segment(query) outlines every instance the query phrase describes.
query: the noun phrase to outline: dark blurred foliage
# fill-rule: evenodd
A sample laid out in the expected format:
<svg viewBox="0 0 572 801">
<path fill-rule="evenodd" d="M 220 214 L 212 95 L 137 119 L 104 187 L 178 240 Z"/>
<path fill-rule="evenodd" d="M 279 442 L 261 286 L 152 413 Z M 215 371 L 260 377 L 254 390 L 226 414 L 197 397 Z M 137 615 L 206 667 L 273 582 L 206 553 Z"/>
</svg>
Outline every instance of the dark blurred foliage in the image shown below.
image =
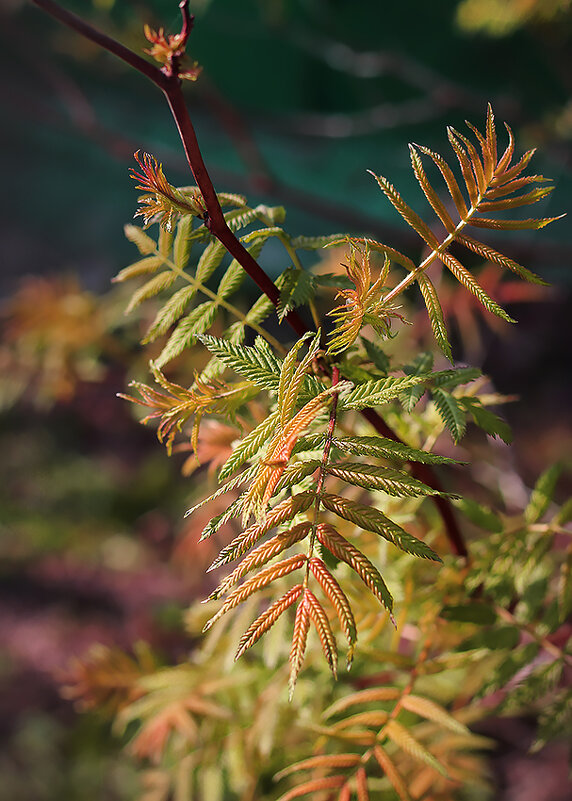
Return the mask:
<svg viewBox="0 0 572 801">
<path fill-rule="evenodd" d="M 180 621 L 182 607 L 201 592 L 202 571 L 209 558 L 198 554 L 181 518 L 193 494 L 193 481 L 178 472 L 185 455 L 169 461 L 150 430 L 137 428 L 125 403 L 114 397 L 138 371 L 138 321 L 123 322 L 121 292 L 108 293 L 109 278 L 134 257 L 121 226 L 133 216 L 135 195 L 126 173 L 136 149 L 148 150 L 160 158 L 173 183 L 190 183 L 177 136 L 162 98 L 149 83 L 18 0 L 2 0 L 0 101 L 4 112 L 0 133 L 3 185 L 1 297 L 2 307 L 0 451 L 0 700 L 4 709 L 0 731 L 0 801 L 135 798 L 136 777 L 110 746 L 109 732 L 96 718 L 77 719 L 58 695 L 57 674 L 94 641 L 126 647 L 146 639 L 168 660 L 188 649 Z M 406 144 L 415 140 L 443 152 L 446 125 L 482 119 L 487 102 L 520 133 L 521 145 L 541 147 L 534 169 L 555 179 L 556 189 L 539 214 L 551 216 L 569 208 L 572 195 L 572 15 L 524 24 L 502 38 L 461 31 L 454 18 L 458 1 L 385 3 L 374 0 L 200 0 L 193 9 L 197 17 L 190 50 L 205 70 L 199 82 L 186 90 L 207 165 L 219 190 L 246 192 L 251 200 L 285 204 L 291 229 L 304 235 L 345 230 L 409 245 L 408 234 L 365 171 L 369 167 L 397 183 L 413 205 L 422 203 L 415 189 Z M 507 412 L 517 430 L 516 463 L 528 484 L 553 459 L 569 455 L 572 436 L 567 400 L 572 389 L 569 350 L 572 235 L 567 220 L 531 240 L 515 235 L 504 250 L 559 287 L 551 292 L 518 294 L 509 281 L 490 291 L 521 321 L 517 330 L 493 330 L 452 296 L 449 311 L 460 357 L 471 358 L 494 376 L 503 364 L 502 391 L 527 398 Z M 66 5 L 135 48 L 143 48 L 142 22 L 178 29 L 178 5 L 170 0 L 67 0 Z M 285 267 L 271 256 L 265 267 L 276 274 Z M 22 282 L 24 276 L 71 276 Z M 84 290 L 107 294 L 104 303 Z"/>
</svg>

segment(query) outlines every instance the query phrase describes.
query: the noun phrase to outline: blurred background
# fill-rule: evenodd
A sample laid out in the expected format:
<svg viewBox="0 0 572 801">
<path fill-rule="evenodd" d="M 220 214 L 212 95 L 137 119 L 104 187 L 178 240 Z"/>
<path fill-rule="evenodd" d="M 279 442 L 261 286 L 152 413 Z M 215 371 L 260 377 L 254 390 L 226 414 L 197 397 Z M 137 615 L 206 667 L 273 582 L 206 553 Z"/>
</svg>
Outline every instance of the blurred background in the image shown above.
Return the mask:
<svg viewBox="0 0 572 801">
<path fill-rule="evenodd" d="M 191 183 L 176 133 L 163 98 L 149 82 L 21 0 L 0 0 L 0 156 L 4 180 L 0 262 L 0 738 L 0 801 L 134 799 L 137 785 L 131 766 L 117 753 L 104 720 L 78 716 L 57 689 L 71 659 L 95 642 L 127 647 L 143 639 L 172 661 L 189 647 L 181 628 L 181 608 L 201 592 L 201 572 L 210 554 L 199 554 L 182 518 L 193 480 L 180 474 L 186 453 L 168 461 L 152 430 L 138 427 L 126 403 L 115 398 L 132 376 L 143 374 L 148 357 L 137 345 L 146 319 L 123 316 L 124 294 L 109 283 L 114 273 L 137 258 L 121 227 L 134 216 L 136 194 L 127 173 L 138 148 L 156 155 L 174 185 Z M 453 0 L 388 3 L 371 0 L 198 0 L 190 5 L 197 20 L 188 51 L 204 68 L 199 81 L 185 89 L 203 153 L 218 191 L 244 192 L 251 202 L 286 206 L 288 230 L 301 234 L 344 232 L 371 235 L 413 254 L 418 245 L 365 170 L 384 174 L 416 209 L 428 216 L 409 164 L 408 142 L 419 142 L 449 157 L 445 126 L 463 127 L 465 118 L 481 128 L 489 100 L 499 123 L 509 122 L 522 149 L 539 147 L 533 170 L 554 179 L 555 190 L 536 216 L 551 216 L 570 209 L 572 189 L 572 0 Z M 552 460 L 569 462 L 572 449 L 570 335 L 572 279 L 572 230 L 566 218 L 539 232 L 498 236 L 498 247 L 552 283 L 551 289 L 519 284 L 484 265 L 480 281 L 520 322 L 514 328 L 483 318 L 466 298 L 452 294 L 445 304 L 459 360 L 479 364 L 501 391 L 522 397 L 504 410 L 516 433 L 509 467 L 525 489 Z M 142 23 L 177 32 L 180 18 L 176 0 L 66 0 L 65 5 L 139 52 L 146 46 Z M 529 731 L 523 721 L 505 735 L 511 760 L 498 763 L 498 798 L 542 799 L 538 786 L 529 797 L 517 759 L 524 759 Z M 275 276 L 286 267 L 269 247 L 264 267 Z"/>
</svg>

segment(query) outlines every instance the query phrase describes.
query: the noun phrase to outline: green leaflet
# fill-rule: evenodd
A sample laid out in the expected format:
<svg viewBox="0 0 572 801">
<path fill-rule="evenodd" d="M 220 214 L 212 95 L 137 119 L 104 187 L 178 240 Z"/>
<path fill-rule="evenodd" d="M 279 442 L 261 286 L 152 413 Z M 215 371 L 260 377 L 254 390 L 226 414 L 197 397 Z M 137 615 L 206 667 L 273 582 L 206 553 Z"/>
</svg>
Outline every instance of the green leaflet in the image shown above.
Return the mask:
<svg viewBox="0 0 572 801">
<path fill-rule="evenodd" d="M 448 370 L 438 371 L 433 373 L 431 383 L 433 387 L 437 387 L 451 389 L 463 384 L 469 383 L 479 378 L 482 374 L 480 369 L 472 367 L 462 367 Z"/>
<path fill-rule="evenodd" d="M 211 301 L 207 301 L 194 308 L 189 315 L 181 320 L 172 334 L 155 363 L 160 368 L 179 355 L 187 348 L 195 343 L 201 334 L 208 330 L 214 321 L 217 311 L 217 305 Z"/>
<path fill-rule="evenodd" d="M 440 253 L 439 258 L 458 280 L 461 283 L 473 294 L 478 298 L 481 303 L 488 311 L 506 321 L 512 323 L 517 322 L 508 315 L 509 314 L 493 300 L 488 295 L 473 277 L 469 271 L 456 259 L 448 253 Z"/>
<path fill-rule="evenodd" d="M 243 207 L 235 209 L 225 213 L 225 219 L 230 229 L 234 232 L 249 225 L 256 220 L 267 221 L 263 218 L 269 219 L 271 223 L 275 224 L 284 222 L 285 216 L 285 211 L 283 207 L 269 207 L 261 204 L 254 208 Z"/>
<path fill-rule="evenodd" d="M 487 507 L 486 507 L 469 498 L 461 498 L 455 500 L 455 505 L 476 525 L 486 531 L 493 532 L 501 532 L 503 527 L 502 519 Z"/>
<path fill-rule="evenodd" d="M 277 494 L 283 490 L 294 486 L 317 470 L 322 463 L 318 460 L 308 460 L 289 464 L 285 469 L 274 493 Z"/>
<path fill-rule="evenodd" d="M 123 282 L 132 278 L 151 274 L 155 272 L 164 264 L 164 260 L 162 256 L 152 255 L 136 262 L 123 269 L 113 278 L 113 282 Z M 151 240 L 153 243 L 153 252 L 155 249 L 155 243 Z"/>
<path fill-rule="evenodd" d="M 433 390 L 432 395 L 432 399 L 439 414 L 445 426 L 451 434 L 455 444 L 460 440 L 465 432 L 466 427 L 466 423 L 464 411 L 458 400 L 448 393 L 438 388 Z"/>
<path fill-rule="evenodd" d="M 226 249 L 218 240 L 214 239 L 206 247 L 203 251 L 200 257 L 196 268 L 195 275 L 196 280 L 202 284 L 206 283 L 211 276 L 220 264 L 227 251 Z"/>
<path fill-rule="evenodd" d="M 240 486 L 253 478 L 256 471 L 256 467 L 251 467 L 240 474 L 220 487 L 213 493 L 202 500 L 187 510 L 184 515 L 185 518 L 191 515 L 200 508 L 215 499 Z"/>
<path fill-rule="evenodd" d="M 447 771 L 433 755 L 410 734 L 409 730 L 396 720 L 391 718 L 383 729 L 385 733 L 393 743 L 408 753 L 415 759 L 433 768 L 443 776 L 447 776 Z"/>
<path fill-rule="evenodd" d="M 364 505 L 340 496 L 325 493 L 322 497 L 322 503 L 327 509 L 340 517 L 349 521 L 367 530 L 379 534 L 400 549 L 410 554 L 435 561 L 442 561 L 440 557 L 425 543 L 414 537 L 388 518 L 381 512 L 373 507 Z"/>
<path fill-rule="evenodd" d="M 197 293 L 197 288 L 194 286 L 185 286 L 176 292 L 158 312 L 142 342 L 144 344 L 150 343 L 166 333 L 169 329 L 182 315 L 186 307 L 190 301 Z"/>
<path fill-rule="evenodd" d="M 234 209 L 224 214 L 225 219 L 230 229 L 235 232 L 258 219 L 258 210 L 247 207 L 243 208 Z"/>
<path fill-rule="evenodd" d="M 432 329 L 436 342 L 451 363 L 453 360 L 451 348 L 449 341 L 443 312 L 437 292 L 431 281 L 424 273 L 420 273 L 417 277 L 417 281 L 423 297 L 426 306 Z"/>
<path fill-rule="evenodd" d="M 218 475 L 219 481 L 225 480 L 234 472 L 257 453 L 263 445 L 272 435 L 278 422 L 278 412 L 276 411 L 270 415 L 248 434 L 234 447 L 231 455 L 222 467 Z"/>
<path fill-rule="evenodd" d="M 181 218 L 177 225 L 177 230 L 173 246 L 173 261 L 178 270 L 183 271 L 185 270 L 189 261 L 192 248 L 193 240 L 190 238 L 192 233 L 194 219 L 192 215 L 188 215 Z"/>
<path fill-rule="evenodd" d="M 352 544 L 343 537 L 331 526 L 317 526 L 317 536 L 326 553 L 348 564 L 374 595 L 387 609 L 391 614 L 393 607 L 393 598 L 379 571 L 367 557 Z"/>
<path fill-rule="evenodd" d="M 347 234 L 332 234 L 330 235 L 310 237 L 312 236 L 300 236 L 291 238 L 290 242 L 292 247 L 296 250 L 317 250 L 333 244 L 343 244 L 347 239 Z"/>
<path fill-rule="evenodd" d="M 174 239 L 174 235 L 173 232 L 163 225 L 160 225 L 157 245 L 159 253 L 166 259 L 168 258 L 171 251 Z"/>
<path fill-rule="evenodd" d="M 344 463 L 338 464 L 334 463 L 328 466 L 327 473 L 354 485 L 373 490 L 383 491 L 393 496 L 409 497 L 418 497 L 442 494 L 402 471 L 373 465 L 357 463 Z"/>
<path fill-rule="evenodd" d="M 131 224 L 124 225 L 124 234 L 129 241 L 135 244 L 139 251 L 143 255 L 149 255 L 154 253 L 156 248 L 156 242 L 139 227 Z"/>
<path fill-rule="evenodd" d="M 459 462 L 453 459 L 417 449 L 384 437 L 376 436 L 351 436 L 346 437 L 333 437 L 333 446 L 348 453 L 384 459 L 413 461 L 428 464 L 454 464 Z M 309 441 L 310 437 L 306 436 L 305 440 Z"/>
<path fill-rule="evenodd" d="M 284 278 L 280 293 L 280 297 L 277 312 L 279 320 L 282 321 L 291 310 L 300 306 L 307 304 L 313 297 L 315 293 L 315 281 L 313 275 L 306 270 L 289 267 L 283 274 Z"/>
<path fill-rule="evenodd" d="M 555 487 L 561 471 L 561 465 L 555 464 L 546 470 L 538 479 L 533 490 L 528 504 L 524 513 L 525 520 L 530 524 L 540 520 L 547 510 L 553 498 Z"/>
<path fill-rule="evenodd" d="M 497 620 L 497 616 L 493 608 L 486 603 L 469 601 L 470 602 L 460 605 L 447 605 L 441 609 L 440 616 L 447 620 L 477 624 L 485 626 L 494 624 Z"/>
<path fill-rule="evenodd" d="M 412 363 L 404 366 L 403 369 L 406 375 L 414 375 L 418 376 L 430 373 L 433 367 L 433 354 L 427 352 L 420 353 Z M 425 386 L 418 384 L 407 389 L 399 394 L 399 398 L 404 408 L 407 412 L 411 412 L 425 392 Z M 435 372 L 431 374 L 435 377 Z"/>
<path fill-rule="evenodd" d="M 281 364 L 278 359 L 262 348 L 258 340 L 256 346 L 250 346 L 236 345 L 225 340 L 208 335 L 197 337 L 206 348 L 223 363 L 248 380 L 265 389 L 276 389 L 278 385 Z"/>
<path fill-rule="evenodd" d="M 218 192 L 217 195 L 219 202 L 223 208 L 229 206 L 241 207 L 247 205 L 247 200 L 245 196 L 240 194 L 235 193 L 223 192 Z"/>
<path fill-rule="evenodd" d="M 458 399 L 459 403 L 470 413 L 475 423 L 489 435 L 501 438 L 505 443 L 510 444 L 512 441 L 512 433 L 509 425 L 504 420 L 482 405 L 481 401 L 477 398 L 466 396 Z"/>
<path fill-rule="evenodd" d="M 148 281 L 133 294 L 125 310 L 125 314 L 127 315 L 143 302 L 148 299 L 155 296 L 172 285 L 177 279 L 177 275 L 170 271 L 164 271 Z"/>
<path fill-rule="evenodd" d="M 378 345 L 364 338 L 361 338 L 368 358 L 375 367 L 383 373 L 388 373 L 390 369 L 390 359 Z"/>
<path fill-rule="evenodd" d="M 222 526 L 227 522 L 241 513 L 244 500 L 244 496 L 241 495 L 223 512 L 213 517 L 203 529 L 199 538 L 199 542 L 209 538 Z"/>
<path fill-rule="evenodd" d="M 431 379 L 431 374 L 422 376 L 389 377 L 375 381 L 369 381 L 358 385 L 346 395 L 340 397 L 339 406 L 343 409 L 360 409 L 380 405 L 396 398 L 403 392 L 415 386 L 427 383 Z"/>
<path fill-rule="evenodd" d="M 313 275 L 313 279 L 316 286 L 330 287 L 337 289 L 353 289 L 355 285 L 348 276 L 338 273 L 317 273 Z"/>
</svg>

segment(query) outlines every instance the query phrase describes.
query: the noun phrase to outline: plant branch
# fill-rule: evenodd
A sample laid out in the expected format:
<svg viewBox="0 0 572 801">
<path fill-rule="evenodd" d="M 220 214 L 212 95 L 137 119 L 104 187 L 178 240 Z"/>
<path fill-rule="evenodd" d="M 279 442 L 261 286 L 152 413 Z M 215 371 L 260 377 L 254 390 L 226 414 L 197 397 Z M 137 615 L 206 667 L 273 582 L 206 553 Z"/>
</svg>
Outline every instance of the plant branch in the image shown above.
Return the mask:
<svg viewBox="0 0 572 801">
<path fill-rule="evenodd" d="M 71 29 L 116 56 L 152 81 L 164 93 L 178 130 L 189 166 L 205 202 L 206 209 L 205 226 L 238 262 L 245 271 L 274 305 L 278 305 L 280 294 L 277 287 L 227 225 L 215 190 L 202 156 L 196 134 L 186 106 L 177 69 L 176 60 L 164 69 L 159 68 L 51 0 L 31 0 L 31 2 Z M 448 500 L 440 496 L 435 496 L 434 500 L 442 516 L 446 531 L 454 553 L 463 556 L 468 554 Z M 378 433 L 397 441 L 398 437 L 372 408 L 361 412 Z M 298 335 L 304 335 L 310 329 L 296 311 L 292 310 L 284 318 Z M 181 0 L 182 27 L 181 35 L 185 43 L 192 29 L 192 19 L 188 10 L 189 0 Z M 420 478 L 419 469 L 425 476 L 425 481 L 435 489 L 439 488 L 438 482 L 430 469 L 425 466 L 413 465 L 412 470 Z"/>
<path fill-rule="evenodd" d="M 75 15 L 51 0 L 32 0 L 33 3 L 76 32 L 105 49 L 147 77 L 164 93 L 180 135 L 189 166 L 204 199 L 207 210 L 206 227 L 225 247 L 262 291 L 277 306 L 279 299 L 279 290 L 227 225 L 214 188 L 202 156 L 194 128 L 186 107 L 179 77 L 173 69 L 162 70 L 110 37 L 94 28 Z M 308 328 L 297 312 L 292 311 L 285 317 L 298 336 L 306 333 Z M 183 21 L 182 35 L 188 37 L 192 24 L 188 11 L 189 0 L 182 0 L 180 5 Z"/>
<path fill-rule="evenodd" d="M 153 81 L 159 87 L 164 90 L 168 81 L 168 77 L 160 69 L 112 38 L 92 26 L 76 15 L 61 6 L 52 0 L 31 0 L 31 2 L 71 29 L 113 54 Z"/>
</svg>

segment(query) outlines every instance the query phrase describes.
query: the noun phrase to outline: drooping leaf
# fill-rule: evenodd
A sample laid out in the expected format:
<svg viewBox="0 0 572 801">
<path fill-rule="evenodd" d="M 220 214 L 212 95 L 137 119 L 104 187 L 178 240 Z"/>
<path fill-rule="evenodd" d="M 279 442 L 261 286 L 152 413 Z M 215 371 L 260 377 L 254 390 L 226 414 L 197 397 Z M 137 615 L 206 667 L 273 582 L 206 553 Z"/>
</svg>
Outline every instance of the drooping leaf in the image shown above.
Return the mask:
<svg viewBox="0 0 572 801">
<path fill-rule="evenodd" d="M 315 577 L 334 608 L 349 646 L 347 660 L 348 670 L 351 665 L 353 654 L 353 650 L 357 637 L 357 633 L 356 624 L 350 604 L 340 585 L 321 560 L 313 556 L 309 561 L 309 568 Z"/>
<path fill-rule="evenodd" d="M 412 694 L 404 694 L 401 700 L 401 706 L 405 709 L 419 716 L 432 721 L 447 729 L 462 734 L 467 734 L 469 730 L 441 706 L 435 702 L 427 698 Z"/>
<path fill-rule="evenodd" d="M 451 349 L 446 328 L 444 316 L 437 292 L 431 281 L 425 274 L 421 273 L 417 278 L 417 282 L 419 286 L 426 306 L 435 340 L 449 361 L 453 361 Z"/>
<path fill-rule="evenodd" d="M 448 605 L 442 608 L 440 615 L 446 619 L 460 622 L 475 623 L 481 625 L 490 625 L 495 623 L 497 619 L 497 614 L 489 605 L 481 602 L 473 601 L 469 601 L 468 603 L 460 605 Z"/>
<path fill-rule="evenodd" d="M 459 403 L 470 413 L 475 423 L 489 435 L 501 438 L 505 443 L 510 444 L 512 441 L 512 433 L 509 425 L 504 420 L 481 404 L 478 398 L 466 396 L 458 399 Z"/>
<path fill-rule="evenodd" d="M 156 242 L 139 227 L 131 224 L 124 225 L 124 232 L 127 239 L 135 244 L 142 255 L 146 256 L 154 253 L 156 249 Z"/>
<path fill-rule="evenodd" d="M 337 678 L 337 650 L 335 638 L 331 628 L 327 614 L 318 600 L 310 590 L 306 589 L 304 594 L 308 607 L 309 616 L 318 634 L 324 655 L 334 678 Z"/>
<path fill-rule="evenodd" d="M 153 274 L 164 265 L 164 260 L 162 256 L 152 255 L 144 258 L 124 268 L 113 278 L 113 282 L 122 282 L 130 279 L 136 277 Z M 155 244 L 152 239 L 153 249 L 155 249 Z"/>
<path fill-rule="evenodd" d="M 138 289 L 132 296 L 125 310 L 125 314 L 128 314 L 146 300 L 150 299 L 171 286 L 177 278 L 176 274 L 170 271 L 164 271 L 155 276 Z"/>
<path fill-rule="evenodd" d="M 300 600 L 297 608 L 289 660 L 290 662 L 289 695 L 291 701 L 297 680 L 303 662 L 307 644 L 307 640 L 310 624 L 310 604 L 308 598 L 308 590 L 304 589 L 301 600 Z"/>
<path fill-rule="evenodd" d="M 173 325 L 179 320 L 188 304 L 196 294 L 197 290 L 195 286 L 190 285 L 182 288 L 172 295 L 165 305 L 161 307 L 142 341 L 145 344 L 153 342 L 159 337 L 165 334 L 169 329 Z"/>
<path fill-rule="evenodd" d="M 530 524 L 535 522 L 542 518 L 552 501 L 556 483 L 561 472 L 561 465 L 555 464 L 542 473 L 535 485 L 528 504 L 524 513 L 525 520 Z"/>
<path fill-rule="evenodd" d="M 217 310 L 216 304 L 211 301 L 206 301 L 193 309 L 189 314 L 180 321 L 159 356 L 155 361 L 158 367 L 162 367 L 170 361 L 178 356 L 186 349 L 197 342 L 200 336 L 211 327 L 216 316 Z"/>
<path fill-rule="evenodd" d="M 316 530 L 317 536 L 322 545 L 339 559 L 349 565 L 383 605 L 391 612 L 393 605 L 393 598 L 380 573 L 368 558 L 338 533 L 334 527 L 327 524 L 319 524 Z"/>
<path fill-rule="evenodd" d="M 447 776 L 446 770 L 434 756 L 417 740 L 413 736 L 408 729 L 395 719 L 390 719 L 386 725 L 384 730 L 389 739 L 415 759 L 431 767 L 442 775 Z"/>
<path fill-rule="evenodd" d="M 384 748 L 380 745 L 376 744 L 373 750 L 374 756 L 384 774 L 387 778 L 401 801 L 412 801 L 406 783 Z"/>
<path fill-rule="evenodd" d="M 455 499 L 455 505 L 476 525 L 486 531 L 493 533 L 498 533 L 502 531 L 503 527 L 503 523 L 499 516 L 490 509 L 477 502 L 473 499 L 464 497 L 466 498 Z"/>
<path fill-rule="evenodd" d="M 280 290 L 280 296 L 277 308 L 278 319 L 282 321 L 290 311 L 300 306 L 307 304 L 313 297 L 315 293 L 315 280 L 313 274 L 306 270 L 289 267 L 284 274 L 284 281 Z"/>
<path fill-rule="evenodd" d="M 222 466 L 218 477 L 220 481 L 224 481 L 254 456 L 261 448 L 266 441 L 271 437 L 278 422 L 278 411 L 274 411 L 236 444 L 227 460 Z"/>
<path fill-rule="evenodd" d="M 444 425 L 450 433 L 456 444 L 463 436 L 466 428 L 465 414 L 458 400 L 449 393 L 439 388 L 435 388 L 432 393 L 432 399 Z"/>
<path fill-rule="evenodd" d="M 235 660 L 237 660 L 269 630 L 286 609 L 288 609 L 299 597 L 303 590 L 303 584 L 298 584 L 273 603 L 251 624 L 242 637 L 239 643 L 235 657 Z"/>
<path fill-rule="evenodd" d="M 282 561 L 267 567 L 246 581 L 229 594 L 216 614 L 209 619 L 203 629 L 204 632 L 208 631 L 216 621 L 220 619 L 224 614 L 243 602 L 254 593 L 257 592 L 274 581 L 298 569 L 304 565 L 306 561 L 306 556 L 298 554 L 282 560 Z"/>
<path fill-rule="evenodd" d="M 425 543 L 419 540 L 388 518 L 381 512 L 373 507 L 362 504 L 340 496 L 324 493 L 322 497 L 323 504 L 327 509 L 340 517 L 349 521 L 367 530 L 379 534 L 405 552 L 424 558 L 436 561 L 441 561 L 440 557 Z"/>
<path fill-rule="evenodd" d="M 388 373 L 390 369 L 390 359 L 386 354 L 377 344 L 362 337 L 362 341 L 368 357 L 372 362 L 375 367 L 383 373 Z"/>
</svg>

